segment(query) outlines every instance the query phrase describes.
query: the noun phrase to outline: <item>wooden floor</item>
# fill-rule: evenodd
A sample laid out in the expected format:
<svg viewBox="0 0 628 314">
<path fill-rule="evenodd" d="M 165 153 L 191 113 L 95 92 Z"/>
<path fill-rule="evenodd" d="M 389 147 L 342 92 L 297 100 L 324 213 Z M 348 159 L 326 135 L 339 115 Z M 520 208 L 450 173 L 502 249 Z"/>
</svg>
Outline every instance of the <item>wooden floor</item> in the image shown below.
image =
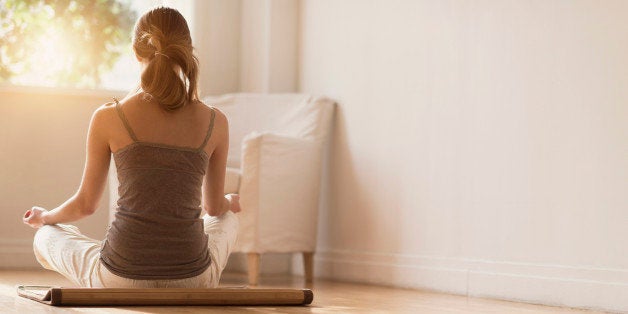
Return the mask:
<svg viewBox="0 0 628 314">
<path fill-rule="evenodd" d="M 595 313 L 590 311 L 544 306 L 513 302 L 474 298 L 422 291 L 326 281 L 317 281 L 310 287 L 314 293 L 314 300 L 311 306 L 299 307 L 206 307 L 197 306 L 177 307 L 172 306 L 162 307 L 97 307 L 59 308 L 48 306 L 16 296 L 15 286 L 19 284 L 71 286 L 69 282 L 60 276 L 50 271 L 30 271 L 0 270 L 0 313 L 114 313 L 286 313 L 313 313 L 317 314 L 330 313 Z M 290 287 L 301 288 L 306 287 L 300 277 L 262 277 L 261 287 Z M 222 282 L 227 286 L 245 284 L 245 275 L 224 274 Z"/>
</svg>

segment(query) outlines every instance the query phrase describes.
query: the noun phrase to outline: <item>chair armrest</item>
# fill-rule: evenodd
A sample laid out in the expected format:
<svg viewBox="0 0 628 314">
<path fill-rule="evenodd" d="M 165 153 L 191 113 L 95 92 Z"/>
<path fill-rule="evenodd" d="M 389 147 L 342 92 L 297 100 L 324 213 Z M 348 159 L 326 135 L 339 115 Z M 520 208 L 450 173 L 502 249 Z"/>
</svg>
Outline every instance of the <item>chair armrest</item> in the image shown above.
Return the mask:
<svg viewBox="0 0 628 314">
<path fill-rule="evenodd" d="M 290 136 L 273 132 L 253 132 L 246 135 L 243 139 L 243 151 L 251 144 L 255 141 L 263 141 L 266 146 L 271 145 L 276 148 L 281 149 L 289 149 L 296 148 L 298 149 L 300 145 L 314 144 L 314 140 L 307 139 Z"/>
<path fill-rule="evenodd" d="M 240 199 L 243 212 L 241 216 L 241 232 L 238 240 L 243 251 L 268 252 L 289 252 L 311 250 L 315 249 L 322 160 L 322 143 L 316 140 L 296 138 L 269 132 L 263 133 L 254 132 L 244 137 L 242 151 L 242 173 L 240 191 Z"/>
</svg>

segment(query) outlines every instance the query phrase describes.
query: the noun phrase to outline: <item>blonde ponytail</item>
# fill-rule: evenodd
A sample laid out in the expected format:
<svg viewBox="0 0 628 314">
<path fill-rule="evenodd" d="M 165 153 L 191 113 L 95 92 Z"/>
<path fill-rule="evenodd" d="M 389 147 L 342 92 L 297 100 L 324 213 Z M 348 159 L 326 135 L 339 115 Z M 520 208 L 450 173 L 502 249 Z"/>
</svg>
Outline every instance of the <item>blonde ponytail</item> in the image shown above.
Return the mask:
<svg viewBox="0 0 628 314">
<path fill-rule="evenodd" d="M 198 100 L 198 60 L 194 53 L 189 29 L 183 16 L 176 9 L 160 7 L 151 10 L 143 15 L 136 24 L 133 42 L 133 47 L 137 56 L 148 62 L 141 76 L 141 85 L 142 90 L 156 100 L 167 110 L 175 110 L 192 101 Z"/>
</svg>

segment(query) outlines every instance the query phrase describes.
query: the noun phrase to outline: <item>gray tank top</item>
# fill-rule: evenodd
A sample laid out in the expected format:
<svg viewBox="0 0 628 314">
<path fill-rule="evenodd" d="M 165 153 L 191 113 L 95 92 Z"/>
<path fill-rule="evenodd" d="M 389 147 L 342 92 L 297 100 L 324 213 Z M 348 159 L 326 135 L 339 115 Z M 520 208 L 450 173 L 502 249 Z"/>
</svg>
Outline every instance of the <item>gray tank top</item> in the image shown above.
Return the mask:
<svg viewBox="0 0 628 314">
<path fill-rule="evenodd" d="M 179 279 L 192 277 L 203 273 L 210 265 L 210 257 L 207 245 L 208 237 L 204 230 L 203 220 L 200 218 L 201 210 L 202 183 L 210 157 L 205 153 L 204 148 L 210 138 L 214 124 L 215 112 L 213 108 L 206 136 L 202 144 L 197 148 L 182 147 L 139 141 L 130 126 L 118 101 L 115 99 L 117 113 L 134 142 L 113 153 L 119 182 L 119 197 L 117 211 L 102 246 L 100 259 L 102 264 L 115 275 L 132 279 Z"/>
</svg>

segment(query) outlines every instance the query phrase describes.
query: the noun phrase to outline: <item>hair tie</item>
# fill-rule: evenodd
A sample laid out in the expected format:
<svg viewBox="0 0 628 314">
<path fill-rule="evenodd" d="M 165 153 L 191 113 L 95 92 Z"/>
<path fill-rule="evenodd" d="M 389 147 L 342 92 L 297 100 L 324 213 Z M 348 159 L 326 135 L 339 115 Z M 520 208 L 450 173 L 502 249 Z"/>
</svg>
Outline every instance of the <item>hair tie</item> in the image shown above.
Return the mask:
<svg viewBox="0 0 628 314">
<path fill-rule="evenodd" d="M 166 57 L 168 59 L 170 59 L 170 57 L 160 52 L 157 52 L 157 50 L 154 54 L 155 56 L 160 55 Z"/>
</svg>

